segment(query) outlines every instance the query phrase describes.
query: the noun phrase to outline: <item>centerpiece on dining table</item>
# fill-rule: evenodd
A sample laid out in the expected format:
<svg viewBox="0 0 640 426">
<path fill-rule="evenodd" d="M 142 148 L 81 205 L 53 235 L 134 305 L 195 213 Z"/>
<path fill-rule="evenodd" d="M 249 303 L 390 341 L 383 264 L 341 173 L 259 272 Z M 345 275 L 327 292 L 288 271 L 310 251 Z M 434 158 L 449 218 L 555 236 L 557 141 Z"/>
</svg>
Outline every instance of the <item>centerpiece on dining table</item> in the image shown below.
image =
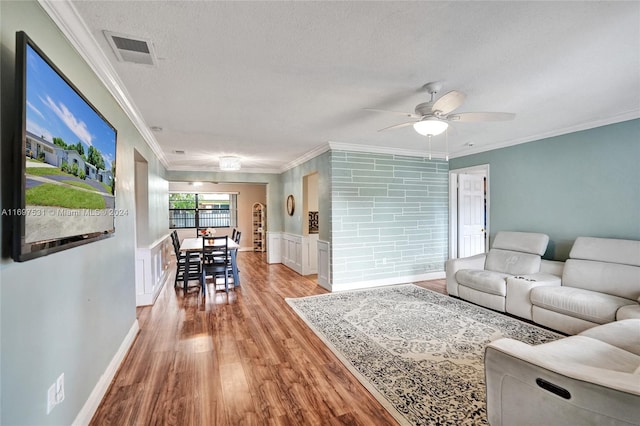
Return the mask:
<svg viewBox="0 0 640 426">
<path fill-rule="evenodd" d="M 200 230 L 201 235 L 204 237 L 209 237 L 213 236 L 216 232 L 217 231 L 213 228 L 208 228 Z"/>
</svg>

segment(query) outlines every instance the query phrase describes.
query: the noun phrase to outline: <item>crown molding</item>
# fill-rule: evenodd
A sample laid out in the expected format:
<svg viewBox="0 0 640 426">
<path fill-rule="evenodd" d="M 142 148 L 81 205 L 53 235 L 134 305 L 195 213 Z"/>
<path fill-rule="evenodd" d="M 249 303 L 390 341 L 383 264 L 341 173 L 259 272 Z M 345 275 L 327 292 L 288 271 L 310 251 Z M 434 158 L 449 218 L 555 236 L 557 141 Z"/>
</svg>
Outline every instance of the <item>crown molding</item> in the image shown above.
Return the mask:
<svg viewBox="0 0 640 426">
<path fill-rule="evenodd" d="M 278 172 L 283 173 L 308 161 L 330 150 L 336 150 L 380 154 L 395 155 L 424 158 L 428 158 L 430 153 L 420 150 L 409 150 L 396 148 L 382 147 L 368 145 L 352 144 L 330 141 L 317 147 L 282 167 Z M 448 153 L 439 151 L 431 151 L 431 157 L 435 159 L 446 159 Z"/>
<path fill-rule="evenodd" d="M 550 138 L 609 125 L 640 118 L 640 110 L 636 109 L 595 121 L 591 121 L 572 126 L 541 133 L 523 138 L 515 139 L 503 142 L 471 148 L 461 151 L 455 152 L 450 154 L 450 158 L 457 158 L 489 151 L 504 148 L 521 144 Z"/>
<path fill-rule="evenodd" d="M 328 143 L 325 143 L 309 151 L 298 158 L 284 165 L 278 172 L 283 173 L 308 161 L 328 151 L 330 147 Z"/>
<path fill-rule="evenodd" d="M 196 168 L 192 166 L 174 166 L 166 170 L 170 172 L 174 171 L 179 172 L 209 172 L 225 174 L 282 174 L 282 169 L 258 168 L 244 168 L 244 167 L 237 171 L 223 171 L 218 167 L 200 167 Z"/>
<path fill-rule="evenodd" d="M 352 144 L 337 142 L 329 142 L 330 150 L 336 150 L 360 152 L 405 156 L 424 158 L 429 158 L 429 152 L 422 150 L 412 150 L 387 147 L 383 147 L 366 145 Z M 446 152 L 438 151 L 431 151 L 431 158 L 445 159 L 447 155 Z"/>
<path fill-rule="evenodd" d="M 123 110 L 164 167 L 168 169 L 168 162 L 154 136 L 146 124 L 141 114 L 133 102 L 126 88 L 90 31 L 72 3 L 67 0 L 38 0 L 38 2 L 75 49 L 89 66 Z"/>
</svg>

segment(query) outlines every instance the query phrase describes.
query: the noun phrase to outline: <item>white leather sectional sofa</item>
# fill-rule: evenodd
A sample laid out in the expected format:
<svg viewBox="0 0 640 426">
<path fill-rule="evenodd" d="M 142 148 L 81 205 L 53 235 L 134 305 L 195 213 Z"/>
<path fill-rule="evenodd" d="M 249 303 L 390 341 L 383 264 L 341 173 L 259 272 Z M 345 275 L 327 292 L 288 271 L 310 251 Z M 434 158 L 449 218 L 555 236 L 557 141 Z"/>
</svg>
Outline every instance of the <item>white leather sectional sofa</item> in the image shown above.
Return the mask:
<svg viewBox="0 0 640 426">
<path fill-rule="evenodd" d="M 499 232 L 489 253 L 466 258 L 448 260 L 446 264 L 447 289 L 449 294 L 498 311 L 506 312 L 568 334 L 575 334 L 597 325 L 628 318 L 640 318 L 640 241 L 589 237 L 577 237 L 570 252 L 570 257 L 565 263 L 540 259 L 548 244 L 548 238 L 545 234 L 516 232 Z"/>
<path fill-rule="evenodd" d="M 573 426 L 578 425 L 640 425 L 640 241 L 585 237 L 576 238 L 567 262 L 545 261 L 540 256 L 545 252 L 548 240 L 545 234 L 499 232 L 488 254 L 464 259 L 449 260 L 446 264 L 448 294 L 497 310 L 509 313 L 570 335 L 555 341 L 533 346 L 513 339 L 503 338 L 490 343 L 485 350 L 485 369 L 488 421 L 492 426 L 535 425 Z"/>
</svg>

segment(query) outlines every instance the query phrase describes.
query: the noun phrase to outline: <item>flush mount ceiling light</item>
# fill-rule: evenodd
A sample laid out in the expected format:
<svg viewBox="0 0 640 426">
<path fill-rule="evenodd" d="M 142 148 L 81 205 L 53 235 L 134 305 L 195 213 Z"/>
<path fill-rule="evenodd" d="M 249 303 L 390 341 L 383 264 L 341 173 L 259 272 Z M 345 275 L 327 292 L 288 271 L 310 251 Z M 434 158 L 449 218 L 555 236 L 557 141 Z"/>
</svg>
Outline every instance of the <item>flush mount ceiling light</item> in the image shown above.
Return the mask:
<svg viewBox="0 0 640 426">
<path fill-rule="evenodd" d="M 440 120 L 436 118 L 429 117 L 417 122 L 413 124 L 413 126 L 417 133 L 425 136 L 429 135 L 434 136 L 438 135 L 444 132 L 448 127 L 448 123 Z"/>
<path fill-rule="evenodd" d="M 234 156 L 223 156 L 219 158 L 219 164 L 220 170 L 225 171 L 235 171 L 240 170 L 241 166 L 241 158 Z"/>
</svg>

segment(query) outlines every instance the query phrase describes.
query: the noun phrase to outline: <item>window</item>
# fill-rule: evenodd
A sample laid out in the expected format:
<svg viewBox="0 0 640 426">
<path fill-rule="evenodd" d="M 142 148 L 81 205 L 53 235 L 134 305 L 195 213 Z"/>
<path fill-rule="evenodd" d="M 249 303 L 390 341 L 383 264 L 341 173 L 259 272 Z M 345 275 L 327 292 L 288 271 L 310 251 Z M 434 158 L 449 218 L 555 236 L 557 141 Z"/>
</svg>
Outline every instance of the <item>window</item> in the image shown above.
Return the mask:
<svg viewBox="0 0 640 426">
<path fill-rule="evenodd" d="M 237 226 L 237 194 L 219 193 L 205 193 L 201 194 L 189 193 L 169 193 L 169 220 L 171 229 L 182 228 L 204 228 L 233 227 Z"/>
</svg>

